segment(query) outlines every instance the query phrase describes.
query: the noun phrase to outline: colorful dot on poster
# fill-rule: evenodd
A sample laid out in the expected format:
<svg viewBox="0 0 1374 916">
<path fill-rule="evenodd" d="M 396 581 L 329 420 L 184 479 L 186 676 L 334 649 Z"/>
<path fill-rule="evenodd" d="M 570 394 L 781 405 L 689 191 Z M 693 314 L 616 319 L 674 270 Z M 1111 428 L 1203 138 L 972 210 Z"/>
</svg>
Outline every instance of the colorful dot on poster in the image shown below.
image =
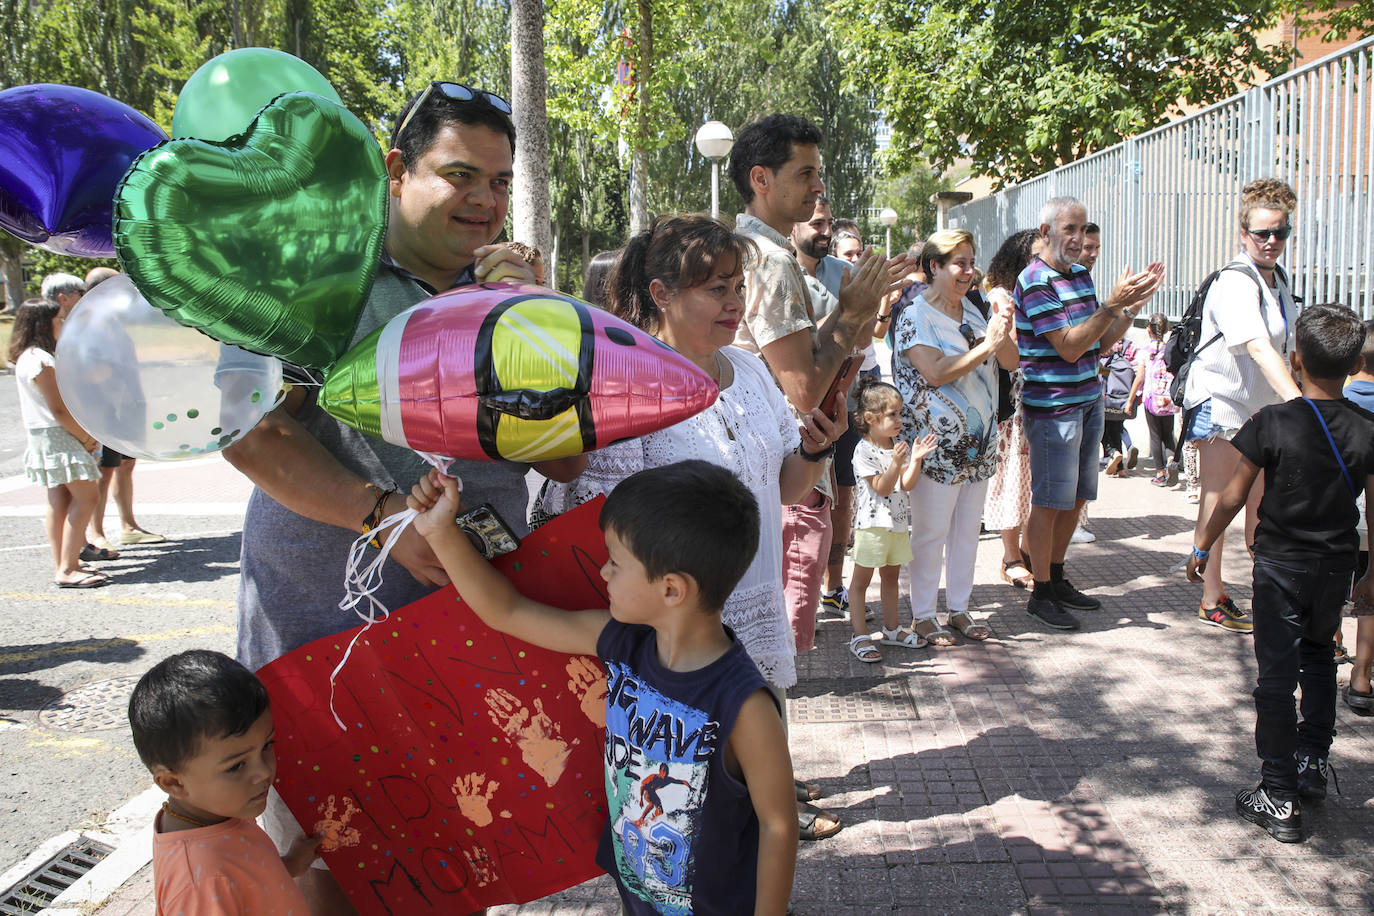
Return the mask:
<svg viewBox="0 0 1374 916">
<path fill-rule="evenodd" d="M 520 779 L 525 779 L 526 775 L 523 773 L 517 773 L 517 778 Z"/>
<path fill-rule="evenodd" d="M 393 629 L 392 634 L 391 634 L 393 638 L 399 638 L 399 632 L 394 630 Z"/>
<path fill-rule="evenodd" d="M 305 659 L 307 661 L 313 661 L 313 660 L 312 656 L 306 654 Z"/>
<path fill-rule="evenodd" d="M 514 561 L 512 564 L 512 571 L 519 572 L 522 568 L 522 564 L 518 561 Z"/>
<path fill-rule="evenodd" d="M 315 765 L 311 768 L 314 772 L 318 772 L 320 770 L 320 766 L 319 765 Z"/>
<path fill-rule="evenodd" d="M 164 428 L 164 424 L 160 421 L 154 421 L 152 424 L 153 429 L 160 430 Z"/>
<path fill-rule="evenodd" d="M 546 550 L 541 550 L 540 552 L 542 557 L 548 557 L 549 555 L 548 551 Z"/>
<path fill-rule="evenodd" d="M 467 640 L 465 643 L 466 646 L 470 647 L 474 645 L 474 642 L 471 640 Z"/>
<path fill-rule="evenodd" d="M 360 869 L 365 867 L 365 863 L 361 861 L 357 863 L 357 865 Z"/>
<path fill-rule="evenodd" d="M 379 752 L 379 750 L 378 746 L 374 745 L 373 744 L 370 748 L 371 752 L 375 754 Z"/>
<path fill-rule="evenodd" d="M 522 686 L 526 684 L 526 681 L 523 679 L 521 679 L 517 682 Z"/>
<path fill-rule="evenodd" d="M 554 804 L 550 802 L 551 803 L 546 803 L 546 809 L 552 809 L 556 806 Z"/>
<path fill-rule="evenodd" d="M 518 652 L 518 657 L 522 658 L 526 657 L 526 652 L 522 650 Z"/>
<path fill-rule="evenodd" d="M 262 392 L 259 390 L 254 390 L 250 397 L 250 401 L 253 403 L 257 403 L 261 400 L 262 396 Z"/>
<path fill-rule="evenodd" d="M 354 762 L 359 762 L 361 759 L 361 755 L 356 753 L 353 757 Z"/>
<path fill-rule="evenodd" d="M 186 416 L 191 419 L 198 418 L 199 414 L 198 409 L 193 408 L 186 410 Z"/>
<path fill-rule="evenodd" d="M 474 835 L 473 829 L 469 828 L 465 828 L 465 831 L 467 835 L 472 836 Z"/>
<path fill-rule="evenodd" d="M 561 857 L 559 857 L 555 859 L 557 863 L 562 864 L 565 860 Z"/>
<path fill-rule="evenodd" d="M 308 796 L 308 801 L 312 803 L 316 801 L 316 800 L 315 796 Z"/>
<path fill-rule="evenodd" d="M 169 422 L 175 422 L 177 419 L 177 414 L 170 413 L 166 415 L 166 420 Z"/>
<path fill-rule="evenodd" d="M 508 757 L 504 756 L 500 758 L 501 765 L 508 765 L 509 761 Z"/>
<path fill-rule="evenodd" d="M 211 429 L 210 434 L 216 436 L 220 435 L 222 432 L 222 427 L 215 427 Z"/>
</svg>

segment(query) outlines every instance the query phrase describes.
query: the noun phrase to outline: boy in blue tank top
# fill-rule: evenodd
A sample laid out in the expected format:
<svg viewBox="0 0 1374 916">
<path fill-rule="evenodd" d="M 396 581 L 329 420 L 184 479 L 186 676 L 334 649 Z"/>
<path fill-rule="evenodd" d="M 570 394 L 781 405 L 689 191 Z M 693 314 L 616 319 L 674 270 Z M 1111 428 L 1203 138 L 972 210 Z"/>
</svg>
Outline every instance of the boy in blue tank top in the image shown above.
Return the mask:
<svg viewBox="0 0 1374 916">
<path fill-rule="evenodd" d="M 704 461 L 686 461 L 633 474 L 611 492 L 599 516 L 610 558 L 601 570 L 611 608 L 572 613 L 524 598 L 480 556 L 453 521 L 460 508 L 458 482 L 435 471 L 420 480 L 409 499 L 417 531 L 425 537 L 469 606 L 490 626 L 534 645 L 569 654 L 597 654 L 607 672 L 605 779 L 610 817 L 596 859 L 615 878 L 629 914 L 785 914 L 793 880 L 798 833 L 792 768 L 778 704 L 752 661 L 721 618 L 722 606 L 754 558 L 759 538 L 758 505 L 749 490 L 729 471 Z"/>
</svg>

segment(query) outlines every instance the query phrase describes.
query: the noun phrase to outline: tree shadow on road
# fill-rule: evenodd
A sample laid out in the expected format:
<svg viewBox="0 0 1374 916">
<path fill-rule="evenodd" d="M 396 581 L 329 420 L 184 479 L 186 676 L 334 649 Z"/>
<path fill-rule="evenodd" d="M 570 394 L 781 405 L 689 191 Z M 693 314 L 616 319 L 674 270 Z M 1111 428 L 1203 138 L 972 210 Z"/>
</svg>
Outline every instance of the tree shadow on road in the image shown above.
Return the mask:
<svg viewBox="0 0 1374 916">
<path fill-rule="evenodd" d="M 241 538 L 240 532 L 198 536 L 155 544 L 121 548 L 120 559 L 100 566 L 112 576 L 112 585 L 178 582 L 184 583 L 211 582 L 238 574 Z"/>
<path fill-rule="evenodd" d="M 76 640 L 0 647 L 0 677 L 34 672 L 77 661 L 107 664 L 116 664 L 130 662 L 143 656 L 146 650 L 135 641 L 123 638 Z M 0 690 L 8 682 L 0 680 Z"/>
</svg>

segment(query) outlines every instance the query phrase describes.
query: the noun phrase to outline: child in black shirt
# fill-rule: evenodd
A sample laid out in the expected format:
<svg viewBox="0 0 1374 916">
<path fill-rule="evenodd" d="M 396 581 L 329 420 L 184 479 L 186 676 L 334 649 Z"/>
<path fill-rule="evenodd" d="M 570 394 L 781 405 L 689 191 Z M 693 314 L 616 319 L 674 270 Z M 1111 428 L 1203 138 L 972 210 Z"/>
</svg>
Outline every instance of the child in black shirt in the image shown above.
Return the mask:
<svg viewBox="0 0 1374 916">
<path fill-rule="evenodd" d="M 1256 746 L 1262 762 L 1259 786 L 1236 793 L 1236 807 L 1240 816 L 1265 828 L 1282 843 L 1303 841 L 1299 799 L 1325 799 L 1330 744 L 1335 733 L 1336 665 L 1330 647 L 1340 620 L 1358 550 L 1356 495 L 1374 492 L 1374 415 L 1342 397 L 1344 379 L 1359 368 L 1365 332 L 1362 322 L 1349 308 L 1317 305 L 1303 311 L 1296 323 L 1296 346 L 1291 362 L 1305 397 L 1262 408 L 1231 441 L 1242 457 L 1188 562 L 1189 579 L 1200 582 L 1209 549 L 1243 505 L 1259 471 L 1265 472 L 1255 543 L 1253 600 L 1254 644 L 1258 664 Z M 1374 597 L 1374 582 L 1367 574 L 1355 585 L 1355 599 Z M 1302 720 L 1299 724 L 1292 694 L 1300 684 Z"/>
</svg>

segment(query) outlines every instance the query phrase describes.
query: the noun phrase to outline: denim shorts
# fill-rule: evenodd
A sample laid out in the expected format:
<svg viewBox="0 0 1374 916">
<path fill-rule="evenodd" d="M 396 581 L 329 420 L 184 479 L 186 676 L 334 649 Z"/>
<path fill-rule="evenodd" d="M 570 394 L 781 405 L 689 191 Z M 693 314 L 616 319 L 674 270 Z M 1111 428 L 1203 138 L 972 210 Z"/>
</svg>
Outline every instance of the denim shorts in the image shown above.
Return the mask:
<svg viewBox="0 0 1374 916">
<path fill-rule="evenodd" d="M 1099 445 L 1104 427 L 1103 403 L 1101 397 L 1061 414 L 1046 417 L 1029 410 L 1024 412 L 1024 432 L 1029 445 L 1031 473 L 1031 505 L 1060 510 L 1074 510 L 1077 500 L 1095 500 L 1097 493 Z"/>
<path fill-rule="evenodd" d="M 1187 423 L 1184 433 L 1184 442 L 1207 441 L 1218 438 L 1228 441 L 1232 439 L 1240 428 L 1231 428 L 1214 425 L 1212 421 L 1212 402 L 1210 398 L 1187 412 Z"/>
</svg>

